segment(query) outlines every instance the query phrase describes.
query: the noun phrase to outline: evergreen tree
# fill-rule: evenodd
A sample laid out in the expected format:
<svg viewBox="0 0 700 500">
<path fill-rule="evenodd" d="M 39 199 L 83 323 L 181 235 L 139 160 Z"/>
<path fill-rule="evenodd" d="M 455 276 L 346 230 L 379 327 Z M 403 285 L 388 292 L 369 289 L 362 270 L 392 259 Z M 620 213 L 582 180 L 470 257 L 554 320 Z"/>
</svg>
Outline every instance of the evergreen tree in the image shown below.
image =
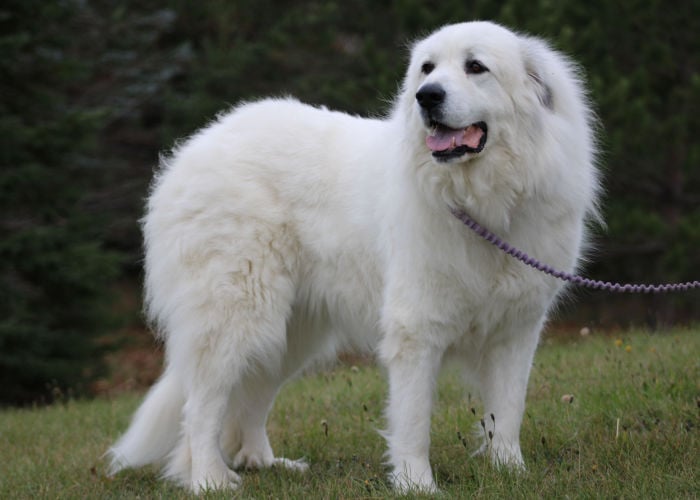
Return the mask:
<svg viewBox="0 0 700 500">
<path fill-rule="evenodd" d="M 65 28 L 70 24 L 72 12 L 69 2 L 22 1 L 5 3 L 0 18 L 0 194 L 0 381 L 0 403 L 23 403 L 50 399 L 56 389 L 80 391 L 101 368 L 101 348 L 97 340 L 106 321 L 105 298 L 116 269 L 116 257 L 100 248 L 104 222 L 85 204 L 86 194 L 93 187 L 95 131 L 99 123 L 99 114 L 72 107 L 68 98 L 79 86 L 85 74 L 85 63 L 70 55 L 71 32 Z"/>
</svg>

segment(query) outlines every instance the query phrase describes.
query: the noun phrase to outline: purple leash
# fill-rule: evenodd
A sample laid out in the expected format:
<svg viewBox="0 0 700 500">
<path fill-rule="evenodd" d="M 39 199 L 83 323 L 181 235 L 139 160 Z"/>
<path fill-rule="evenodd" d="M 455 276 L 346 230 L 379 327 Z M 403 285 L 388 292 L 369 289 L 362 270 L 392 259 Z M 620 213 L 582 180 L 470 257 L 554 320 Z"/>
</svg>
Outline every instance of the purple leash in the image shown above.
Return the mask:
<svg viewBox="0 0 700 500">
<path fill-rule="evenodd" d="M 664 284 L 621 284 L 594 280 L 557 270 L 529 256 L 524 252 L 510 245 L 469 217 L 463 210 L 450 208 L 453 215 L 474 232 L 504 252 L 527 265 L 556 278 L 581 286 L 597 289 L 609 290 L 614 292 L 645 293 L 653 293 L 683 291 L 694 289 L 700 289 L 700 281 L 694 281 L 682 283 Z"/>
</svg>

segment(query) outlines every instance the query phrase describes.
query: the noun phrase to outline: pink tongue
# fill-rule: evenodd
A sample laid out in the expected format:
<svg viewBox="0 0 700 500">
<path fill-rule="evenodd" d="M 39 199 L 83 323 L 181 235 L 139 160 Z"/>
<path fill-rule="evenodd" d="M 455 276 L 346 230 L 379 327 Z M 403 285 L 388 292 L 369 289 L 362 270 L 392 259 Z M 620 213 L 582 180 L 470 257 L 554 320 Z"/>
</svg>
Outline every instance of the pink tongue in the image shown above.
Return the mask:
<svg viewBox="0 0 700 500">
<path fill-rule="evenodd" d="M 472 125 L 463 130 L 458 130 L 442 128 L 435 131 L 434 135 L 429 135 L 426 139 L 426 144 L 431 151 L 442 151 L 452 149 L 464 145 L 474 149 L 478 147 L 483 135 L 483 130 L 479 127 Z"/>
</svg>

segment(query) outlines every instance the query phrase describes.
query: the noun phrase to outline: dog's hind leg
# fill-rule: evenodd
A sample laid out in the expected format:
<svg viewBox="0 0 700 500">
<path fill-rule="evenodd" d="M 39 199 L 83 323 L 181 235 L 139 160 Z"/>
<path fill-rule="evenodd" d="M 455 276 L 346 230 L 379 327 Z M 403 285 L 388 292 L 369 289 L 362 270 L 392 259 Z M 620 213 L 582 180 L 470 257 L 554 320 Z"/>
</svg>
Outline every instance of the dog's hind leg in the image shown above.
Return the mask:
<svg viewBox="0 0 700 500">
<path fill-rule="evenodd" d="M 240 393 L 252 369 L 253 360 L 265 356 L 275 358 L 272 352 L 283 349 L 285 338 L 284 314 L 276 322 L 271 322 L 269 318 L 252 322 L 236 321 L 231 330 L 220 333 L 211 333 L 196 345 L 190 345 L 185 349 L 198 354 L 188 364 L 186 370 L 186 401 L 183 411 L 183 430 L 180 444 L 172 455 L 165 471 L 165 475 L 185 484 L 195 493 L 210 489 L 234 488 L 241 479 L 226 463 L 220 445 L 230 395 Z M 264 419 L 277 387 L 273 385 L 257 387 L 259 399 L 249 398 L 243 414 Z M 251 425 L 248 419 L 242 419 L 240 428 L 244 447 Z M 258 342 L 266 337 L 264 349 Z M 261 428 L 264 436 L 264 422 L 256 424 Z M 273 346 L 272 339 L 277 339 L 279 345 Z M 265 437 L 263 444 L 268 444 Z"/>
<path fill-rule="evenodd" d="M 211 255 L 206 264 L 198 268 L 198 275 L 207 279 L 187 288 L 187 301 L 182 302 L 178 317 L 183 319 L 168 325 L 168 359 L 183 379 L 185 399 L 181 440 L 165 467 L 165 475 L 187 486 L 196 493 L 209 489 L 235 488 L 240 478 L 226 463 L 220 446 L 230 395 L 240 393 L 247 379 L 261 367 L 273 373 L 278 370 L 286 348 L 286 324 L 294 294 L 294 285 L 281 254 L 273 251 L 274 242 L 263 245 L 248 245 L 246 255 L 256 255 L 255 260 L 243 261 L 236 267 L 234 255 Z M 260 409 L 257 402 L 252 407 L 253 416 L 265 416 L 276 390 L 274 383 L 271 387 L 261 387 Z"/>
<path fill-rule="evenodd" d="M 222 442 L 222 448 L 231 461 L 231 465 L 236 469 L 252 469 L 275 466 L 279 466 L 298 471 L 304 471 L 309 467 L 304 460 L 295 460 L 274 456 L 266 431 L 266 422 L 277 393 L 286 380 L 303 370 L 308 364 L 320 358 L 335 358 L 335 345 L 327 324 L 317 318 L 310 320 L 304 313 L 291 317 L 287 327 L 287 337 L 288 343 L 279 370 L 271 371 L 261 366 L 248 374 L 241 384 L 231 395 Z"/>
<path fill-rule="evenodd" d="M 231 464 L 234 469 L 257 469 L 275 466 L 280 466 L 299 471 L 305 471 L 309 466 L 302 460 L 295 460 L 279 457 L 275 457 L 267 435 L 266 428 L 267 417 L 279 388 L 283 381 L 283 377 L 266 374 L 253 373 L 247 376 L 242 386 L 232 394 L 227 424 L 222 441 L 223 450 L 231 457 Z"/>
</svg>

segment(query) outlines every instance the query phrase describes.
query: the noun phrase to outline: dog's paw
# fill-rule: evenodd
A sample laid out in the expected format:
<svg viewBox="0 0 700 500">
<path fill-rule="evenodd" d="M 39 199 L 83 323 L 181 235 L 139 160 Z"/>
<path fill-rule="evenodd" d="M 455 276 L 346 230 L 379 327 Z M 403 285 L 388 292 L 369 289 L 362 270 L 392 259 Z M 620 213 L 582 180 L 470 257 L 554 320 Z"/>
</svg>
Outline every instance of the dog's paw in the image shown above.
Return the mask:
<svg viewBox="0 0 700 500">
<path fill-rule="evenodd" d="M 281 457 L 274 458 L 273 466 L 278 467 L 276 466 L 282 467 L 286 469 L 298 472 L 306 472 L 309 468 L 309 466 L 305 459 L 303 458 L 295 460 L 290 459 Z"/>
<path fill-rule="evenodd" d="M 484 456 L 488 457 L 493 465 L 497 467 L 503 467 L 518 471 L 524 472 L 526 469 L 520 447 L 517 442 L 509 442 L 502 439 L 498 435 L 490 440 L 485 440 L 479 448 L 472 453 L 471 457 Z"/>
<path fill-rule="evenodd" d="M 433 479 L 431 471 L 428 470 L 419 475 L 408 473 L 410 472 L 405 470 L 402 472 L 394 472 L 390 474 L 389 479 L 395 491 L 400 494 L 410 494 L 414 493 L 425 494 L 434 494 L 439 492 L 439 491 Z"/>
<path fill-rule="evenodd" d="M 274 457 L 271 450 L 267 449 L 263 450 L 251 449 L 244 447 L 237 452 L 232 461 L 232 466 L 234 470 L 251 469 L 258 469 L 270 467 L 274 461 Z"/>
<path fill-rule="evenodd" d="M 520 447 L 517 443 L 508 442 L 497 440 L 495 439 L 491 446 L 487 448 L 488 455 L 493 465 L 500 467 L 504 467 L 519 472 L 525 472 L 525 466 Z"/>
<path fill-rule="evenodd" d="M 233 468 L 237 470 L 246 469 L 257 469 L 273 467 L 281 467 L 286 469 L 301 472 L 308 470 L 308 465 L 304 459 L 294 460 L 281 457 L 274 457 L 271 451 L 255 451 L 244 448 L 237 453 L 232 462 Z"/>
<path fill-rule="evenodd" d="M 236 489 L 240 486 L 241 480 L 240 476 L 235 472 L 227 467 L 224 467 L 216 471 L 210 471 L 198 478 L 193 478 L 190 485 L 191 491 L 197 495 L 207 491 L 226 490 L 232 490 Z"/>
</svg>

